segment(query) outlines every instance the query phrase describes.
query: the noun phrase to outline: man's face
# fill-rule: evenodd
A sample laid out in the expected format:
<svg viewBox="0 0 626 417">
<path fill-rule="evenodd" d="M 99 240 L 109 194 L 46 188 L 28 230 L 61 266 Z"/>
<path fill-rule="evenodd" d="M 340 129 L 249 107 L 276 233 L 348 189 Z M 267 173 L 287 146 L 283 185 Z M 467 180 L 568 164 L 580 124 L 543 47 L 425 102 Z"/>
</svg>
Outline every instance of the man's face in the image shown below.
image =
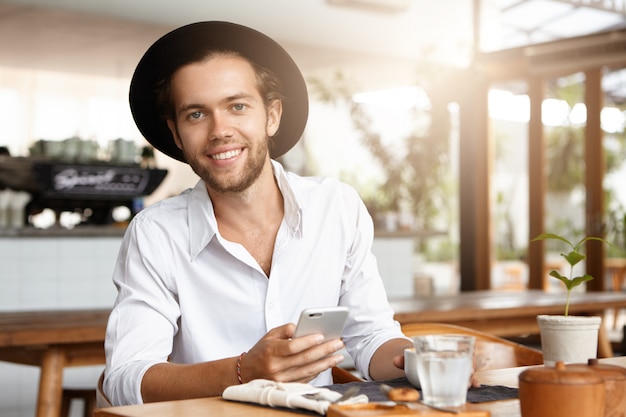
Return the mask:
<svg viewBox="0 0 626 417">
<path fill-rule="evenodd" d="M 244 58 L 229 56 L 218 56 L 182 67 L 173 74 L 170 84 L 176 119 L 167 121 L 178 146 L 183 152 L 192 169 L 203 179 L 209 188 L 219 192 L 240 192 L 249 188 L 259 176 L 265 163 L 269 163 L 268 138 L 276 133 L 279 125 L 281 110 L 280 102 L 276 101 L 267 110 L 257 89 L 255 73 L 251 65 Z"/>
</svg>

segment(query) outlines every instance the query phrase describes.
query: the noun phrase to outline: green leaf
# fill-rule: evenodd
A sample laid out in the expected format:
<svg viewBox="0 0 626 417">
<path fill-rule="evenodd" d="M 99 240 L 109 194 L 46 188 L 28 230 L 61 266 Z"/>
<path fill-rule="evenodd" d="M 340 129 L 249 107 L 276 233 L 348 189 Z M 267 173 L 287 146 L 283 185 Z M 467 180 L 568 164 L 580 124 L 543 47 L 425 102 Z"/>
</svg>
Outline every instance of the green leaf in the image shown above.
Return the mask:
<svg viewBox="0 0 626 417">
<path fill-rule="evenodd" d="M 574 248 L 574 245 L 568 240 L 561 236 L 555 234 L 549 233 L 543 233 L 531 240 L 534 241 L 538 241 L 548 239 L 554 239 L 562 241 L 569 245 L 570 247 Z"/>
<path fill-rule="evenodd" d="M 583 276 L 573 278 L 570 282 L 571 287 L 567 287 L 571 289 L 575 287 L 576 287 L 584 282 L 588 281 L 593 280 L 593 277 L 587 274 Z"/>
<path fill-rule="evenodd" d="M 592 240 L 599 241 L 608 245 L 612 246 L 612 244 L 604 239 L 603 239 L 599 237 L 591 236 L 587 236 L 577 243 L 577 244 L 574 248 L 575 251 L 578 251 L 581 246 L 587 241 Z"/>
<path fill-rule="evenodd" d="M 575 251 L 572 251 L 567 254 L 560 253 L 562 257 L 563 256 L 569 264 L 569 265 L 573 267 L 581 261 L 585 259 L 585 255 Z"/>
<path fill-rule="evenodd" d="M 557 271 L 555 270 L 551 270 L 553 271 L 550 271 L 549 275 L 556 278 L 560 280 L 565 284 L 568 289 L 569 287 L 570 279 L 562 275 Z"/>
<path fill-rule="evenodd" d="M 573 250 L 566 254 L 561 253 L 561 256 L 566 259 L 566 260 L 571 267 L 570 277 L 573 273 L 574 266 L 587 257 L 585 255 L 580 253 L 579 250 L 586 241 L 593 240 L 602 242 L 612 246 L 611 243 L 601 238 L 593 236 L 588 236 L 580 240 L 575 246 L 569 241 L 563 237 L 552 233 L 543 233 L 531 240 L 531 242 L 547 239 L 554 239 L 559 240 L 569 245 Z M 550 271 L 549 275 L 558 279 L 563 282 L 567 289 L 567 293 L 565 309 L 565 315 L 568 315 L 571 290 L 584 282 L 592 280 L 594 278 L 586 273 L 584 276 L 569 278 L 561 275 L 558 271 L 554 270 Z"/>
</svg>

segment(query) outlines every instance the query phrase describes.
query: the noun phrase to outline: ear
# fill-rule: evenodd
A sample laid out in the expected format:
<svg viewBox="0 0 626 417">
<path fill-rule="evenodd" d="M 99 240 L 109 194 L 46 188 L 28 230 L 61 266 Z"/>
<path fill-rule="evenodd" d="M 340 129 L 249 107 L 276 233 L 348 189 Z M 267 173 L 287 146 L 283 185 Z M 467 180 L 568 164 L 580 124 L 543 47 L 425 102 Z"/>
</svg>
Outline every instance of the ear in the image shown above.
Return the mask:
<svg viewBox="0 0 626 417">
<path fill-rule="evenodd" d="M 178 148 L 182 150 L 182 143 L 180 137 L 178 133 L 176 124 L 173 120 L 168 118 L 166 121 L 175 143 Z"/>
<path fill-rule="evenodd" d="M 267 134 L 270 138 L 277 133 L 280 123 L 282 112 L 282 101 L 278 99 L 274 99 L 269 105 L 267 109 L 267 122 L 266 127 Z"/>
</svg>

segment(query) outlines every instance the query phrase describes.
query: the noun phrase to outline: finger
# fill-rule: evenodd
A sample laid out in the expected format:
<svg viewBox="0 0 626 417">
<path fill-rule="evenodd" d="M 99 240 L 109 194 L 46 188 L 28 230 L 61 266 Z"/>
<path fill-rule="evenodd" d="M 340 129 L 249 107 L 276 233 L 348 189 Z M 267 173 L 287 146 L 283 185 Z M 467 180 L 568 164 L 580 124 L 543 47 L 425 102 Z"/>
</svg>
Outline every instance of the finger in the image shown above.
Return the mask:
<svg viewBox="0 0 626 417">
<path fill-rule="evenodd" d="M 336 339 L 329 341 L 325 342 L 323 334 L 311 334 L 309 335 L 303 336 L 291 339 L 289 345 L 290 349 L 292 349 L 291 354 L 296 354 L 320 345 L 331 343 L 338 341 L 343 345 L 340 339 Z"/>
<path fill-rule="evenodd" d="M 295 331 L 296 326 L 292 323 L 289 323 L 282 325 L 272 329 L 264 336 L 264 338 L 273 339 L 291 339 Z"/>
<path fill-rule="evenodd" d="M 340 339 L 334 339 L 324 342 L 323 342 L 306 350 L 305 353 L 313 352 L 314 354 L 324 357 L 336 353 L 345 347 L 344 342 Z"/>
<path fill-rule="evenodd" d="M 246 355 L 245 370 L 249 377 L 262 378 L 283 381 L 307 378 L 333 366 L 344 358 L 340 355 L 333 359 L 332 355 L 343 347 L 343 342 L 339 339 L 324 342 L 322 335 L 310 335 L 295 339 L 281 339 L 284 334 L 285 328 L 277 328 L 272 330 L 253 347 Z"/>
<path fill-rule="evenodd" d="M 298 353 L 284 358 L 283 363 L 284 367 L 284 371 L 290 375 L 288 378 L 297 380 L 317 375 L 318 373 L 336 365 L 345 359 L 342 355 L 337 353 L 344 345 L 340 339 L 336 339 L 317 345 L 308 348 Z M 297 342 L 292 339 L 291 343 Z"/>
<path fill-rule="evenodd" d="M 400 356 L 394 356 L 392 360 L 393 365 L 397 368 L 403 370 L 405 365 L 404 356 L 402 355 L 398 355 Z"/>
<path fill-rule="evenodd" d="M 475 376 L 475 367 L 472 367 L 469 384 L 468 386 L 471 387 L 480 387 L 481 385 L 477 378 Z"/>
<path fill-rule="evenodd" d="M 308 382 L 316 377 L 322 372 L 336 366 L 344 360 L 343 354 L 333 354 L 319 359 L 313 362 L 305 363 L 301 363 L 296 366 L 289 368 L 278 377 L 285 382 L 289 381 L 298 382 Z"/>
<path fill-rule="evenodd" d="M 297 366 L 300 364 L 305 364 L 315 362 L 323 358 L 327 357 L 336 353 L 344 347 L 344 345 L 341 339 L 336 339 L 324 342 L 323 337 L 317 338 L 313 335 L 310 335 L 288 341 L 290 353 L 285 359 L 289 366 Z"/>
<path fill-rule="evenodd" d="M 481 384 L 479 380 L 472 374 L 470 378 L 470 382 L 469 382 L 468 386 L 472 387 L 477 388 L 481 387 Z"/>
</svg>

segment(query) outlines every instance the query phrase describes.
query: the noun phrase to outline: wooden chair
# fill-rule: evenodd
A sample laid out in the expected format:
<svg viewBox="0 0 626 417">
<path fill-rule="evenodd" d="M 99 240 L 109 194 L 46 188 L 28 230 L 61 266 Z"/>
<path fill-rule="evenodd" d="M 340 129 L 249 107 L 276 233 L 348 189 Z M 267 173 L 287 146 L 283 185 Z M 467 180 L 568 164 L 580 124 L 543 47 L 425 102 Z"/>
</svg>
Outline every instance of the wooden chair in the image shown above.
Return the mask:
<svg viewBox="0 0 626 417">
<path fill-rule="evenodd" d="M 543 364 L 543 355 L 540 350 L 483 332 L 460 326 L 442 323 L 414 323 L 402 325 L 402 331 L 408 337 L 432 334 L 463 334 L 475 336 L 475 371 L 477 371 Z M 349 370 L 335 366 L 332 370 L 334 384 L 363 381 L 362 379 L 352 374 Z"/>
<path fill-rule="evenodd" d="M 89 389 L 71 388 L 64 388 L 62 392 L 62 399 L 60 415 L 62 417 L 69 417 L 71 404 L 75 400 L 82 401 L 84 405 L 83 412 L 83 417 L 92 417 L 96 406 L 96 392 L 93 388 Z"/>
<path fill-rule="evenodd" d="M 411 337 L 420 335 L 437 334 L 457 334 L 470 335 L 475 337 L 475 371 L 477 371 L 543 364 L 543 355 L 540 350 L 530 347 L 499 337 L 486 333 L 468 328 L 449 324 L 439 323 L 413 323 L 402 325 L 402 330 L 406 336 Z"/>
<path fill-rule="evenodd" d="M 333 367 L 332 372 L 333 384 L 340 384 L 352 382 L 363 382 L 364 380 L 358 377 L 351 372 L 347 369 L 339 367 Z"/>
</svg>

